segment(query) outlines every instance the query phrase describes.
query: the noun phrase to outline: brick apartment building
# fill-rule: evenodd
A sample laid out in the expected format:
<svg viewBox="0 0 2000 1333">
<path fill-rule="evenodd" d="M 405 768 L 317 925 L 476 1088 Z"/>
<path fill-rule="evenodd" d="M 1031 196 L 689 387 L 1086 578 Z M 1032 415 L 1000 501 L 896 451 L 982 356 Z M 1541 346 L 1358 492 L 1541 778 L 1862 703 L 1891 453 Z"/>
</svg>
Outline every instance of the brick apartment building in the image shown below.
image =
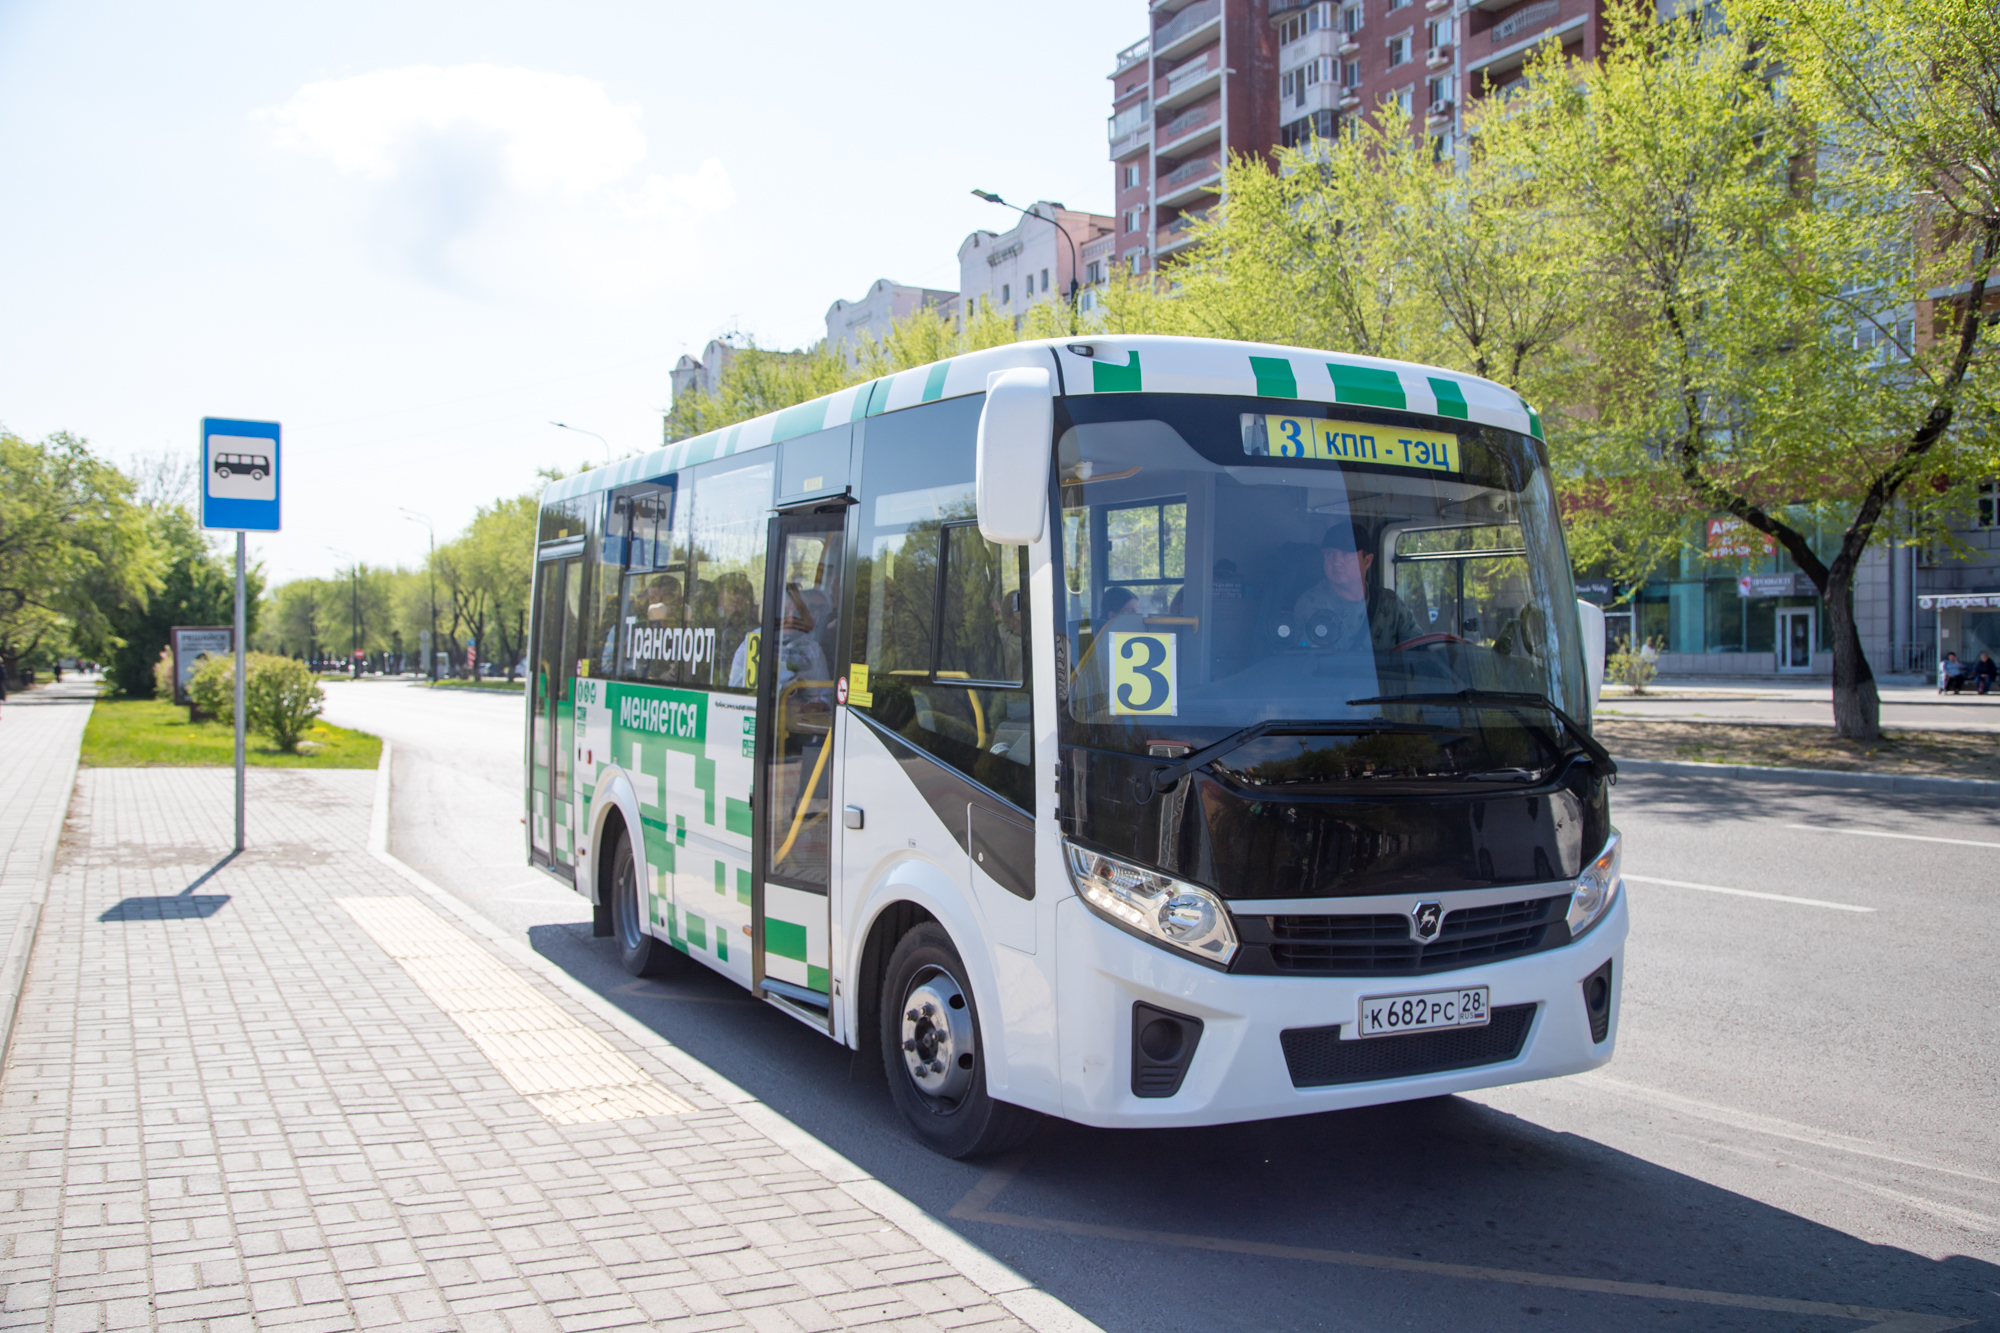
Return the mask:
<svg viewBox="0 0 2000 1333">
<path fill-rule="evenodd" d="M 1221 166 L 1231 152 L 1257 156 L 1335 134 L 1344 120 L 1369 114 L 1385 100 L 1397 101 L 1438 142 L 1441 156 L 1456 152 L 1465 104 L 1519 79 L 1531 48 L 1554 34 L 1574 58 L 1594 59 L 1602 45 L 1604 0 L 1190 0 L 1151 0 L 1148 36 L 1118 53 L 1113 72 L 1109 154 L 1113 165 L 1116 239 L 1103 274 L 1092 270 L 1091 281 L 1103 281 L 1112 271 L 1143 272 L 1190 241 L 1189 224 L 1221 199 Z"/>
</svg>

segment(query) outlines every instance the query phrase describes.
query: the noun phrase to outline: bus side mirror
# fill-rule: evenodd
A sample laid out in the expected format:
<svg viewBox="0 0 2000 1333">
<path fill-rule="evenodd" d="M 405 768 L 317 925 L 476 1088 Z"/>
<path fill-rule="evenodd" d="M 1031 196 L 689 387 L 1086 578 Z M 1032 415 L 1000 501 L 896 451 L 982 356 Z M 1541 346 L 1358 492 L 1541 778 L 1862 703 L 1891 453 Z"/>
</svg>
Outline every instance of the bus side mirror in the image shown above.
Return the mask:
<svg viewBox="0 0 2000 1333">
<path fill-rule="evenodd" d="M 1594 714 L 1601 693 L 1606 671 L 1606 646 L 1605 615 L 1600 606 L 1578 599 L 1577 611 L 1586 665 L 1590 706 Z"/>
<path fill-rule="evenodd" d="M 986 397 L 977 432 L 975 497 L 980 534 L 997 545 L 1024 546 L 1040 541 L 1046 526 L 1054 396 L 1049 370 L 1023 367 L 994 372 L 988 376 Z"/>
</svg>

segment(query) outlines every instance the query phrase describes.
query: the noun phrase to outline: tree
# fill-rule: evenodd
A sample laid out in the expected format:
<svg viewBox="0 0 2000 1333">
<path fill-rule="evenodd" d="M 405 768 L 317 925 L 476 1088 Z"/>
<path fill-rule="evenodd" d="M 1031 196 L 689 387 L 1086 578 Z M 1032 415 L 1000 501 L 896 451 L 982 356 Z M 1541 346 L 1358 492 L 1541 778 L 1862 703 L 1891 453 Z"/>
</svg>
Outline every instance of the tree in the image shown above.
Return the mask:
<svg viewBox="0 0 2000 1333">
<path fill-rule="evenodd" d="M 1900 492 L 1920 511 L 1931 499 L 1905 486 L 1921 467 L 1967 463 L 1980 447 L 1952 418 L 1978 362 L 1976 332 L 1943 357 L 1871 335 L 1911 301 L 1928 263 L 1913 263 L 1912 234 L 1921 217 L 1912 181 L 1899 188 L 1864 188 L 1854 132 L 1778 91 L 1781 29 L 1744 4 L 1719 25 L 1612 11 L 1609 53 L 1581 71 L 1564 64 L 1552 44 L 1532 63 L 1525 90 L 1481 125 L 1480 147 L 1499 170 L 1536 183 L 1550 226 L 1591 275 L 1577 357 L 1553 400 L 1565 416 L 1559 459 L 1573 475 L 1571 514 L 1579 548 L 1618 564 L 1627 578 L 1642 578 L 1695 518 L 1718 510 L 1771 537 L 1811 580 L 1823 599 L 1833 646 L 1835 724 L 1842 736 L 1877 736 L 1880 705 L 1852 611 L 1853 576 L 1890 500 Z M 1837 515 L 1841 533 L 1831 560 L 1813 547 L 1814 527 Z M 1855 25 L 1854 10 L 1841 6 L 1840 24 Z"/>
<path fill-rule="evenodd" d="M 112 465 L 96 457 L 82 439 L 60 432 L 37 444 L 0 431 L 0 670 L 17 674 L 23 662 L 69 649 L 97 657 L 117 644 L 110 608 L 143 602 L 160 582 L 160 554 L 142 510 L 132 502 L 133 483 Z M 144 663 L 148 679 L 159 644 Z"/>
<path fill-rule="evenodd" d="M 234 614 L 234 563 L 213 550 L 190 511 L 176 504 L 161 504 L 142 511 L 153 549 L 158 552 L 158 573 L 149 595 L 143 597 L 124 592 L 109 572 L 98 570 L 90 581 L 109 629 L 100 642 L 106 646 L 116 689 L 130 697 L 145 698 L 154 694 L 153 668 L 175 625 L 232 625 Z M 255 635 L 263 577 L 260 568 L 246 570 L 246 639 Z"/>
</svg>

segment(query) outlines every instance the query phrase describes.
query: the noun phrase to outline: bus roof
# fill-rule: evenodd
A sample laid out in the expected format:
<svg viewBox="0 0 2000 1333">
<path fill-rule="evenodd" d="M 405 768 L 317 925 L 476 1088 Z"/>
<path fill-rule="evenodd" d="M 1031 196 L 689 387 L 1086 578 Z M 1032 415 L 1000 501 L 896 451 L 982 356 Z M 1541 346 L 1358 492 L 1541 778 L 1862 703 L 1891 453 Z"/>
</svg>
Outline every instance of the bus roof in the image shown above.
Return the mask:
<svg viewBox="0 0 2000 1333">
<path fill-rule="evenodd" d="M 1542 437 L 1540 416 L 1515 392 L 1484 378 L 1406 362 L 1274 345 L 1175 336 L 1087 334 L 1070 339 L 1029 341 L 984 349 L 855 385 L 837 392 L 551 483 L 544 493 L 544 504 L 666 474 L 683 467 L 755 450 L 792 438 L 918 404 L 984 392 L 990 373 L 1023 366 L 1053 369 L 1061 395 L 1156 392 L 1265 397 L 1403 410 L 1465 420 Z"/>
</svg>

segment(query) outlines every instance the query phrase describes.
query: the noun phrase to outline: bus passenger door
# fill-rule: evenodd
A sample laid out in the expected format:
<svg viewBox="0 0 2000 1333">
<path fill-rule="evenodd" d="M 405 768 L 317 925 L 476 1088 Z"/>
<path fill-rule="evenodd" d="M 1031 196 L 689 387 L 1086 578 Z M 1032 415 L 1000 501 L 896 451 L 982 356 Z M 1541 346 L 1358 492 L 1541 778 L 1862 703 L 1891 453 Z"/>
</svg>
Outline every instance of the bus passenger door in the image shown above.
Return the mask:
<svg viewBox="0 0 2000 1333">
<path fill-rule="evenodd" d="M 758 670 L 758 776 L 754 793 L 753 980 L 762 989 L 808 1009 L 830 1013 L 830 890 L 834 843 L 832 808 L 836 670 L 842 597 L 845 514 L 784 515 L 773 520 Z"/>
<path fill-rule="evenodd" d="M 574 766 L 574 685 L 580 632 L 581 542 L 567 542 L 544 549 L 540 554 L 534 613 L 535 641 L 531 687 L 533 691 L 530 736 L 530 794 L 531 860 L 573 880 L 575 853 L 571 798 Z"/>
</svg>

